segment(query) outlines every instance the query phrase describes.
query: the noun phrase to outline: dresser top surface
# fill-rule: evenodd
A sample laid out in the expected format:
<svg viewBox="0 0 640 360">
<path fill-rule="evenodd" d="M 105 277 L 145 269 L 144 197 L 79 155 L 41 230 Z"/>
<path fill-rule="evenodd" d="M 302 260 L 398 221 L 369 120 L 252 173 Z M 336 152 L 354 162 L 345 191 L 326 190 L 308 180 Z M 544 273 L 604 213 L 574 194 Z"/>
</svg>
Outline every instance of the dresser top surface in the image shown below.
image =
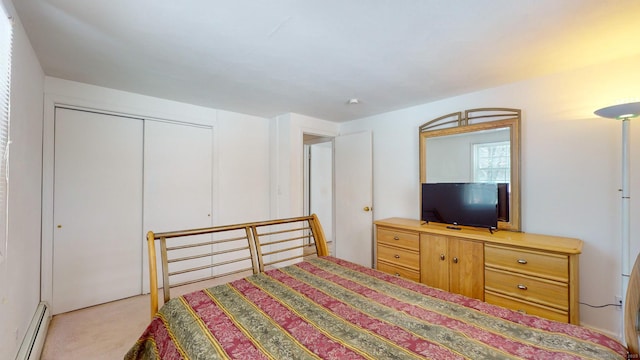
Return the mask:
<svg viewBox="0 0 640 360">
<path fill-rule="evenodd" d="M 583 243 L 580 239 L 556 236 L 499 230 L 492 233 L 487 229 L 483 229 L 464 226 L 458 226 L 461 230 L 455 230 L 447 228 L 448 224 L 444 224 L 431 222 L 426 224 L 418 220 L 395 217 L 373 221 L 375 225 L 432 234 L 443 235 L 482 241 L 486 243 L 506 245 L 571 254 L 581 254 Z"/>
</svg>

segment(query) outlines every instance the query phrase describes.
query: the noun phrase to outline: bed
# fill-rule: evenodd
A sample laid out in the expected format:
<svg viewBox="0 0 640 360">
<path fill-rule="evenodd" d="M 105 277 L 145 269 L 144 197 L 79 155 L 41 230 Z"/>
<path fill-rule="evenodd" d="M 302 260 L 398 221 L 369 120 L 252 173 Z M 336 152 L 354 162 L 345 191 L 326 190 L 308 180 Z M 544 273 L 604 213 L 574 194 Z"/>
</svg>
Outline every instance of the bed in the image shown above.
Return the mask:
<svg viewBox="0 0 640 360">
<path fill-rule="evenodd" d="M 536 317 L 443 291 L 330 256 L 322 229 L 316 215 L 303 217 L 159 234 L 148 233 L 151 280 L 151 322 L 124 359 L 422 359 L 627 359 L 637 352 L 636 322 L 628 326 L 631 338 L 635 335 L 635 347 L 628 337 L 629 350 L 617 341 L 590 329 Z M 172 297 L 170 289 L 201 281 L 249 273 L 234 280 Z M 635 318 L 639 304 L 636 298 L 635 307 L 628 304 L 628 319 Z M 158 254 L 162 259 L 162 276 L 159 281 L 155 260 Z M 165 304 L 160 308 L 157 289 L 162 284 Z M 200 237 L 196 245 L 182 243 L 193 237 Z M 205 248 L 204 255 L 194 253 L 194 247 Z M 192 267 L 178 264 L 193 261 L 200 262 Z M 160 242 L 160 254 L 156 253 L 155 242 Z M 178 245 L 166 245 L 175 240 Z M 175 282 L 172 277 L 183 278 Z"/>
</svg>

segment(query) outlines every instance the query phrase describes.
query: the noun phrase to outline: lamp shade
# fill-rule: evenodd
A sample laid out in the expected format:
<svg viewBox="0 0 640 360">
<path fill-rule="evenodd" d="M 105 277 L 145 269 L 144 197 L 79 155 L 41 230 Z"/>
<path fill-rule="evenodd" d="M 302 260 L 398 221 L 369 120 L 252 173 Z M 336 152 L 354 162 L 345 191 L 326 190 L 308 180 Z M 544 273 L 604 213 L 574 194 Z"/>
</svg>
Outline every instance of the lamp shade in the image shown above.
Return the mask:
<svg viewBox="0 0 640 360">
<path fill-rule="evenodd" d="M 636 117 L 640 116 L 640 102 L 633 102 L 631 103 L 620 104 L 602 108 L 595 111 L 595 114 L 601 117 L 615 119 L 627 119 Z"/>
</svg>

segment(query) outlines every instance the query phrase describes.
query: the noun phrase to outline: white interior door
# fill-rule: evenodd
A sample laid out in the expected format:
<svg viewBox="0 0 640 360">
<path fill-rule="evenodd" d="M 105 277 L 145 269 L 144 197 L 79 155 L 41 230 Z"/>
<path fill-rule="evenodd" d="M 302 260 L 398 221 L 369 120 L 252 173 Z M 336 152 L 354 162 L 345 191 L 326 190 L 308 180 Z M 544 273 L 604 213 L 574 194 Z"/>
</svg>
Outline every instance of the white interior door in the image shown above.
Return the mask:
<svg viewBox="0 0 640 360">
<path fill-rule="evenodd" d="M 323 228 L 327 242 L 333 243 L 333 141 L 328 141 L 320 143 L 308 145 L 308 155 L 310 160 L 308 163 L 308 179 L 306 180 L 308 185 L 309 210 L 307 215 L 313 214 L 317 215 Z"/>
<path fill-rule="evenodd" d="M 142 226 L 142 200 L 143 120 L 83 111 L 57 108 L 55 112 L 54 217 L 52 307 L 54 314 L 65 312 L 139 294 L 141 290 L 142 260 L 139 238 Z"/>
<path fill-rule="evenodd" d="M 208 227 L 212 225 L 212 128 L 188 124 L 145 120 L 144 145 L 144 234 L 149 231 L 160 232 Z M 144 242 L 143 292 L 149 292 L 148 263 L 148 255 L 146 241 Z M 159 280 L 162 280 L 159 267 Z"/>
<path fill-rule="evenodd" d="M 335 137 L 335 156 L 335 239 L 336 257 L 351 261 L 367 267 L 372 267 L 373 253 L 373 239 L 372 235 L 373 221 L 373 189 L 372 136 L 371 131 Z"/>
</svg>

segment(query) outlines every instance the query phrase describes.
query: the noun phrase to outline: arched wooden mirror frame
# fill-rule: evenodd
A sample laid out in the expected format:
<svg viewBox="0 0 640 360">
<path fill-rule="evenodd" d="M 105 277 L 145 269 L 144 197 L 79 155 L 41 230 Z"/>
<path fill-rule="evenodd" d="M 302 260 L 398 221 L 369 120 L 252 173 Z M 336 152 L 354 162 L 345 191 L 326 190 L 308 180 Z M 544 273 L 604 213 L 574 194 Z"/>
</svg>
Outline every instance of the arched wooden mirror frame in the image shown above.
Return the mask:
<svg viewBox="0 0 640 360">
<path fill-rule="evenodd" d="M 430 138 L 504 128 L 508 128 L 510 132 L 510 172 L 509 222 L 498 222 L 498 229 L 514 231 L 520 231 L 521 226 L 520 185 L 520 130 L 521 110 L 506 108 L 477 108 L 445 115 L 432 120 L 420 126 L 419 135 L 420 183 L 426 182 L 427 176 L 426 152 L 427 142 Z"/>
</svg>

